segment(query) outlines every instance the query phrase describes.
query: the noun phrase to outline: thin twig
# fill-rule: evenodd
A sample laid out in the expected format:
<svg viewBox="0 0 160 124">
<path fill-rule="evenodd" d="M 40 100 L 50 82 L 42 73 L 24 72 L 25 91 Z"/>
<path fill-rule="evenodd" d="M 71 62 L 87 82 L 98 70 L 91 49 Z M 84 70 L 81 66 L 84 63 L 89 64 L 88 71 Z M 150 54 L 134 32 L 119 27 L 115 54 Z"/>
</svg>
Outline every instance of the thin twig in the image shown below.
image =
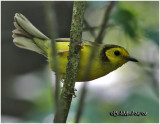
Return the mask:
<svg viewBox="0 0 160 124">
<path fill-rule="evenodd" d="M 111 11 L 114 5 L 114 1 L 111 1 L 106 8 L 105 14 L 102 25 L 101 26 L 101 30 L 100 30 L 98 35 L 95 41 L 96 43 L 100 43 L 101 45 L 102 42 L 104 33 L 108 22 Z"/>
<path fill-rule="evenodd" d="M 101 28 L 101 24 L 100 26 L 96 26 L 90 27 L 92 26 L 88 27 L 90 26 L 87 27 L 85 27 L 84 26 L 83 31 L 88 31 L 95 30 Z M 105 28 L 116 26 L 113 24 L 107 24 Z"/>
<path fill-rule="evenodd" d="M 74 2 L 73 11 L 72 20 L 70 36 L 70 42 L 68 58 L 66 71 L 64 84 L 63 87 L 60 100 L 61 113 L 61 119 L 58 120 L 57 117 L 57 112 L 54 119 L 55 124 L 56 123 L 66 123 L 66 122 L 68 115 L 72 99 L 73 93 L 74 95 L 74 90 L 75 82 L 77 75 L 78 65 L 80 57 L 80 52 L 82 40 L 83 21 L 84 11 L 85 6 L 85 2 L 81 1 L 76 1 Z"/>
<path fill-rule="evenodd" d="M 56 32 L 55 21 L 56 21 L 54 17 L 55 17 L 55 15 L 53 11 L 52 10 L 51 2 L 47 1 L 49 2 L 44 2 L 44 9 L 46 22 L 46 26 L 48 31 L 48 33 L 51 39 L 52 40 L 50 46 L 51 44 L 51 54 L 53 59 L 52 60 L 49 64 L 53 65 L 52 64 L 54 65 L 50 67 L 53 67 L 56 75 L 55 91 L 55 107 L 57 112 L 59 112 L 59 90 L 60 86 L 59 82 L 60 84 L 59 74 L 58 65 L 56 57 L 56 45 L 54 41 L 55 36 Z M 60 113 L 58 113 L 58 118 L 60 118 Z"/>
<path fill-rule="evenodd" d="M 159 95 L 159 84 L 156 79 L 154 74 L 154 70 L 156 67 L 155 63 L 151 62 L 147 62 L 142 60 L 141 59 L 139 63 L 137 63 L 137 64 L 142 67 L 143 67 L 143 69 L 144 73 L 145 73 L 151 77 L 152 77 L 152 81 L 153 80 L 151 84 L 154 90 L 155 94 L 157 97 L 158 99 Z"/>
<path fill-rule="evenodd" d="M 80 98 L 78 104 L 79 102 L 78 107 L 78 109 L 76 115 L 76 116 L 75 119 L 76 117 L 75 123 L 79 123 L 80 121 L 81 116 L 84 108 L 84 102 L 86 97 L 87 91 L 87 87 L 89 82 L 84 82 L 81 93 Z"/>
</svg>

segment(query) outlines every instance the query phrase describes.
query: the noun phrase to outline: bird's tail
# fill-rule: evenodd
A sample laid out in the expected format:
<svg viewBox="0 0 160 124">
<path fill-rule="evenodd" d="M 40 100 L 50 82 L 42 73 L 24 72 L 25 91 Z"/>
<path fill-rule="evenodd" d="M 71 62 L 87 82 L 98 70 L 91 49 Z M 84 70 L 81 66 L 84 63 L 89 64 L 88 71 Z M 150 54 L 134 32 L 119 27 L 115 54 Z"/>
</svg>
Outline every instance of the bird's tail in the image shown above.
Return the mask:
<svg viewBox="0 0 160 124">
<path fill-rule="evenodd" d="M 26 17 L 21 14 L 17 13 L 16 13 L 14 17 L 14 25 L 16 28 L 17 29 L 13 30 L 13 34 L 12 37 L 14 38 L 13 41 L 14 44 L 19 47 L 22 48 L 37 52 L 38 53 L 42 54 L 46 56 L 46 53 L 40 44 L 44 44 L 45 40 L 49 40 L 49 38 L 42 33 L 34 26 L 32 24 Z M 34 38 L 37 38 L 37 40 L 34 40 Z"/>
</svg>

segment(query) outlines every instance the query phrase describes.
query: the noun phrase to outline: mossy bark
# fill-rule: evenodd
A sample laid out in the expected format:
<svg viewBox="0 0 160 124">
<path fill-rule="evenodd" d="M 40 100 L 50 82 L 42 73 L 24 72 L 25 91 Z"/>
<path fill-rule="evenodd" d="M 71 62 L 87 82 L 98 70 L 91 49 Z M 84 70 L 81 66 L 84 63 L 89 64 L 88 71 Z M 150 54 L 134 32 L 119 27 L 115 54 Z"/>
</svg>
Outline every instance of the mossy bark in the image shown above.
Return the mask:
<svg viewBox="0 0 160 124">
<path fill-rule="evenodd" d="M 75 1 L 74 3 L 73 10 L 72 21 L 70 35 L 70 39 L 71 39 L 69 48 L 68 61 L 66 71 L 66 75 L 63 88 L 62 91 L 60 101 L 60 106 L 61 110 L 60 112 L 61 118 L 56 118 L 58 117 L 57 112 L 54 119 L 55 124 L 56 123 L 66 123 L 66 122 L 68 115 L 72 99 L 73 93 L 74 95 L 74 90 L 75 82 L 77 75 L 77 70 L 80 57 L 80 52 L 82 39 L 83 21 L 84 12 L 85 6 L 85 2 L 81 1 Z"/>
</svg>

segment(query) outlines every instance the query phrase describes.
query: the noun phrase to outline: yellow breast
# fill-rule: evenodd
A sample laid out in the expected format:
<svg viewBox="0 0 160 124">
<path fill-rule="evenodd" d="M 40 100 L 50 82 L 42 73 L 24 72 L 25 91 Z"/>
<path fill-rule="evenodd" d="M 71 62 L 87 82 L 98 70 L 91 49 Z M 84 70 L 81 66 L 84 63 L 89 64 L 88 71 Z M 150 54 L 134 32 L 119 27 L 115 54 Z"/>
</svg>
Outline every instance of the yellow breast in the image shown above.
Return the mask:
<svg viewBox="0 0 160 124">
<path fill-rule="evenodd" d="M 93 80 L 97 78 L 101 77 L 105 75 L 111 71 L 111 67 L 108 62 L 108 64 L 106 64 L 102 63 L 101 59 L 99 55 L 100 48 L 98 47 L 97 46 L 96 52 L 96 56 L 95 56 L 93 61 L 92 61 L 90 73 L 88 75 L 89 78 L 87 79 L 89 80 Z M 90 55 L 91 47 L 90 45 L 85 45 L 81 50 L 80 56 L 80 60 L 77 74 L 77 78 L 76 81 L 88 81 L 86 80 L 84 80 L 84 75 L 87 67 L 88 59 Z M 59 69 L 61 77 L 62 78 L 66 78 L 63 76 L 65 76 L 67 61 L 68 52 L 66 52 L 62 54 L 58 54 L 57 59 L 58 59 Z M 64 51 L 69 50 L 69 42 L 56 42 L 57 51 Z"/>
</svg>

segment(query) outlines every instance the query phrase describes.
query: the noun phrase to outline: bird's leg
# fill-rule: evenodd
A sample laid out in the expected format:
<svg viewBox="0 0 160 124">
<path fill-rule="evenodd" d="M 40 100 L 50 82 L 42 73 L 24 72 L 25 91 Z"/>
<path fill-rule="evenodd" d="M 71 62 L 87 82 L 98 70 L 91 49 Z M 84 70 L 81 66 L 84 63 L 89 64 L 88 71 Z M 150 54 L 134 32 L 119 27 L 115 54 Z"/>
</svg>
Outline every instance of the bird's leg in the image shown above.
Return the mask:
<svg viewBox="0 0 160 124">
<path fill-rule="evenodd" d="M 74 87 L 74 91 L 77 91 L 76 87 L 75 89 Z"/>
<path fill-rule="evenodd" d="M 78 89 L 74 88 L 74 92 L 73 93 L 69 93 L 73 95 L 73 98 L 76 98 L 77 97 L 75 93 L 77 90 Z"/>
</svg>

